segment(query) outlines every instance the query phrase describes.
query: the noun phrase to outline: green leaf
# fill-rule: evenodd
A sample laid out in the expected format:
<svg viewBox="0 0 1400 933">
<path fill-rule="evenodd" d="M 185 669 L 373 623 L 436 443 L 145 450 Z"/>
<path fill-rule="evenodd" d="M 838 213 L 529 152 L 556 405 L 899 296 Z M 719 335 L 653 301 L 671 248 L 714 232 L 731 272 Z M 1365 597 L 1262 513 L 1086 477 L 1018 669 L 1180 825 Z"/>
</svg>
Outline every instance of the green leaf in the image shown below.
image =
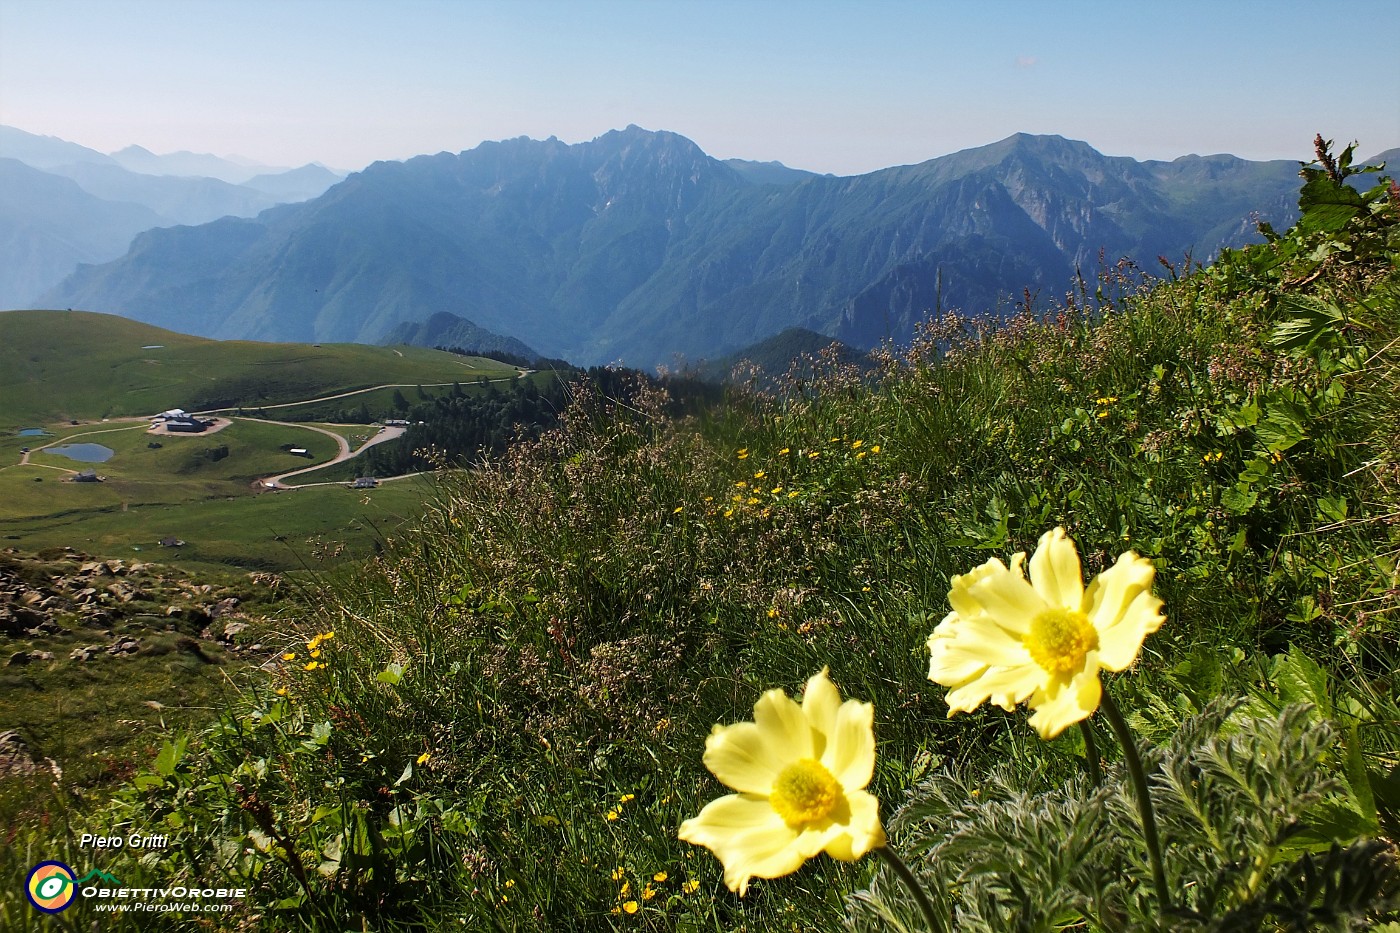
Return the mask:
<svg viewBox="0 0 1400 933">
<path fill-rule="evenodd" d="M 1296 647 L 1290 647 L 1288 654 L 1275 656 L 1271 678 L 1285 704 L 1304 702 L 1314 705 L 1323 718 L 1329 719 L 1333 718 L 1333 708 L 1328 692 L 1328 676 L 1320 666 Z"/>
<path fill-rule="evenodd" d="M 394 662 L 390 662 L 383 671 L 379 672 L 376 676 L 376 681 L 392 686 L 396 686 L 401 682 L 404 670 L 403 665 Z"/>
<path fill-rule="evenodd" d="M 1341 229 L 1364 205 L 1363 196 L 1348 185 L 1338 185 L 1323 174 L 1310 179 L 1300 191 L 1299 206 L 1302 216 L 1297 225 L 1301 230 L 1334 232 Z"/>
<path fill-rule="evenodd" d="M 411 761 L 406 764 L 404 769 L 399 778 L 395 781 L 394 786 L 400 786 L 411 778 L 414 772 L 413 762 Z"/>
<path fill-rule="evenodd" d="M 1342 497 L 1320 497 L 1316 503 L 1318 516 L 1321 520 L 1334 523 L 1339 523 L 1346 520 L 1348 513 L 1348 504 L 1346 499 Z"/>
<path fill-rule="evenodd" d="M 163 744 L 154 764 L 157 773 L 164 777 L 169 777 L 174 774 L 175 770 L 179 763 L 183 759 L 188 741 L 187 737 L 182 736 L 173 743 L 168 741 Z"/>
<path fill-rule="evenodd" d="M 1220 497 L 1222 506 L 1234 515 L 1244 515 L 1258 503 L 1258 492 L 1248 485 L 1241 483 L 1223 490 Z"/>
</svg>

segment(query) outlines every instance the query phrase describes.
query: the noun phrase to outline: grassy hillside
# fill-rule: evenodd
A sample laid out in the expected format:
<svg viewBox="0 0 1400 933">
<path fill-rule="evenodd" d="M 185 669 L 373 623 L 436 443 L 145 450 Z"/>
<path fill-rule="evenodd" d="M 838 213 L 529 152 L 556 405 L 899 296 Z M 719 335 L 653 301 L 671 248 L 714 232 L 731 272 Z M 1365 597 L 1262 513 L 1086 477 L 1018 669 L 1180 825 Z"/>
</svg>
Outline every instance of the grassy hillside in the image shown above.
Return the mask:
<svg viewBox="0 0 1400 933">
<path fill-rule="evenodd" d="M 0 311 L 0 431 L 59 421 L 147 415 L 175 407 L 193 411 L 242 405 L 248 408 L 309 399 L 377 385 L 445 383 L 511 376 L 515 370 L 497 361 L 464 357 L 422 348 L 333 344 L 319 345 L 218 341 L 183 335 L 116 316 L 77 311 Z"/>
<path fill-rule="evenodd" d="M 74 833 L 29 820 L 0 857 L 18 877 L 39 852 L 153 887 L 200 872 L 251 891 L 227 924 L 270 930 L 872 930 L 1364 930 L 1400 918 L 1400 707 L 1394 684 L 1400 661 L 1400 189 L 1348 194 L 1345 158 L 1311 170 L 1295 229 L 1157 285 L 1120 266 L 1053 307 L 996 325 L 955 316 L 927 324 L 915 346 L 872 377 L 840 366 L 781 395 L 737 395 L 707 417 L 670 421 L 658 392 L 623 407 L 581 392 L 560 427 L 482 470 L 443 477 L 444 493 L 419 531 L 352 574 L 328 574 L 285 644 L 217 725 L 186 739 L 172 734 L 116 797 L 69 811 L 75 824 L 170 834 L 171 858 L 77 850 Z M 853 858 L 866 778 L 889 842 L 929 901 L 925 914 L 886 857 Z M 741 898 L 710 850 L 678 839 L 682 826 L 732 787 L 747 793 L 710 825 L 712 845 L 754 880 Z M 975 631 L 954 653 L 955 685 L 930 682 L 931 632 Z M 872 721 L 812 686 L 804 710 L 778 703 L 825 669 L 843 698 L 869 702 Z M 0 926 L 38 930 L 43 922 L 14 889 L 0 895 Z M 1084 717 L 1051 736 L 1030 724 L 1056 703 Z M 996 675 L 975 708 L 950 717 L 956 693 Z M 1073 560 L 1049 536 L 1059 526 L 1075 541 Z M 65 915 L 77 929 L 96 916 L 82 903 Z M 751 719 L 751 731 L 712 732 Z"/>
</svg>

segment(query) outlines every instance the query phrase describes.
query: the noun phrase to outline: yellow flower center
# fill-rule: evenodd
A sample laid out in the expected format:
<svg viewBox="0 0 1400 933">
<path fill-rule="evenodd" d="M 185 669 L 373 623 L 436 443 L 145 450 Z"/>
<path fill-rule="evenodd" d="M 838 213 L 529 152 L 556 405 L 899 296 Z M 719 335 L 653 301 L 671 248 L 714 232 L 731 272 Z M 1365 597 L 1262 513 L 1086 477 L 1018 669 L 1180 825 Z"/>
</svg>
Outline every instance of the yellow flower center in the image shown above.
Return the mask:
<svg viewBox="0 0 1400 933">
<path fill-rule="evenodd" d="M 1035 662 L 1052 675 L 1066 676 L 1082 668 L 1087 653 L 1099 647 L 1098 632 L 1083 613 L 1056 607 L 1047 609 L 1032 620 L 1028 634 L 1023 638 L 1023 643 Z"/>
<path fill-rule="evenodd" d="M 841 796 L 840 785 L 826 767 L 814 759 L 804 758 L 784 768 L 775 780 L 769 800 L 773 808 L 791 827 L 821 819 L 829 814 L 836 806 Z"/>
</svg>

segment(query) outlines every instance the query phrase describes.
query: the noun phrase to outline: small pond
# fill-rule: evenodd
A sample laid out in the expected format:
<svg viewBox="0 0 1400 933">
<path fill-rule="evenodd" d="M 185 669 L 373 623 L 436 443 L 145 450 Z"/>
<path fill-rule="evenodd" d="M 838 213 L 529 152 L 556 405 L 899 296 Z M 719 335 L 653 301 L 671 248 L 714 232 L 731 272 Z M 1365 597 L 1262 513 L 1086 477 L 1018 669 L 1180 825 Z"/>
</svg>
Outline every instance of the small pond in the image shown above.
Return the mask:
<svg viewBox="0 0 1400 933">
<path fill-rule="evenodd" d="M 48 436 L 50 433 L 41 428 L 27 428 L 18 431 L 18 436 Z"/>
<path fill-rule="evenodd" d="M 77 461 L 94 463 L 107 461 L 114 455 L 115 451 L 105 446 L 92 443 L 78 443 L 46 448 L 43 452 L 61 455 Z"/>
</svg>

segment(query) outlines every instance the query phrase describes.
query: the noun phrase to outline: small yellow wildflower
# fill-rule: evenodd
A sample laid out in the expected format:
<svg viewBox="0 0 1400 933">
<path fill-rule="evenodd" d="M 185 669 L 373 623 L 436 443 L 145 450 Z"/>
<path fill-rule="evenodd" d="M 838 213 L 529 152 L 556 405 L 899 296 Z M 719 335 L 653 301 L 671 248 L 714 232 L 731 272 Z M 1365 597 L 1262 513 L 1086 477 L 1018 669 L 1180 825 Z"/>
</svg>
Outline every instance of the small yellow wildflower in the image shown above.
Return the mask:
<svg viewBox="0 0 1400 933">
<path fill-rule="evenodd" d="M 852 442 L 851 447 L 853 450 L 858 449 L 863 446 L 864 441 L 859 439 Z"/>
<path fill-rule="evenodd" d="M 861 451 L 856 455 L 856 459 L 859 460 L 865 459 L 867 455 L 867 451 Z"/>
<path fill-rule="evenodd" d="M 779 616 L 779 610 L 776 608 L 770 608 L 767 612 L 767 617 L 771 619 Z"/>
<path fill-rule="evenodd" d="M 317 669 L 323 665 L 318 661 L 314 661 L 314 660 L 304 665 L 304 671 L 312 671 Z"/>
<path fill-rule="evenodd" d="M 628 793 L 621 796 L 619 800 L 619 804 L 624 804 L 631 801 L 635 799 L 635 794 Z"/>
<path fill-rule="evenodd" d="M 966 574 L 954 576 L 948 599 L 953 609 L 929 636 L 930 679 L 948 688 L 949 715 L 971 711 L 986 700 L 1009 711 L 1022 701 L 1035 711 L 1029 721 L 1043 739 L 1054 738 L 1069 726 L 1093 714 L 1101 700 L 1100 670 L 1121 671 L 1133 664 L 1145 638 L 1163 625 L 1162 602 L 1150 592 L 1155 571 L 1152 563 L 1129 550 L 1085 588 L 1076 546 L 1061 527 L 1042 535 L 1026 576 L 1024 551 L 1013 556 L 1010 569 L 994 558 Z"/>
<path fill-rule="evenodd" d="M 749 455 L 748 448 L 743 448 L 738 451 L 736 457 L 741 460 L 746 459 Z"/>
<path fill-rule="evenodd" d="M 512 887 L 516 884 L 515 883 L 514 879 L 509 879 L 504 883 L 504 887 L 508 889 Z"/>
<path fill-rule="evenodd" d="M 738 481 L 734 484 L 735 488 L 744 489 L 748 487 L 747 481 Z"/>
<path fill-rule="evenodd" d="M 678 514 L 682 512 L 684 507 L 682 506 L 678 506 L 673 510 L 673 514 Z"/>
<path fill-rule="evenodd" d="M 820 852 L 851 862 L 886 843 L 878 812 L 879 801 L 865 790 L 875 766 L 872 704 L 842 699 L 825 668 L 808 680 L 801 705 L 776 689 L 765 692 L 754 706 L 754 721 L 715 727 L 705 744 L 704 765 L 736 793 L 713 800 L 680 827 L 679 839 L 709 848 L 722 861 L 726 886 L 743 896 L 752 877 L 774 878 L 789 874 Z"/>
<path fill-rule="evenodd" d="M 1106 411 L 1099 411 L 1096 416 L 1099 419 L 1104 419 L 1108 417 L 1109 413 Z"/>
<path fill-rule="evenodd" d="M 755 497 L 751 497 L 746 500 L 746 504 L 753 505 L 757 504 L 760 500 Z"/>
<path fill-rule="evenodd" d="M 686 893 L 694 893 L 699 887 L 699 881 L 692 879 L 682 883 L 682 890 Z"/>
<path fill-rule="evenodd" d="M 870 447 L 870 452 L 874 454 L 879 454 L 881 451 L 881 445 L 877 444 Z"/>
<path fill-rule="evenodd" d="M 667 872 L 663 871 L 659 871 L 653 875 L 653 881 L 659 883 L 663 883 L 667 880 L 668 876 Z"/>
<path fill-rule="evenodd" d="M 623 879 L 625 873 L 623 867 L 616 867 L 612 873 L 612 880 L 619 881 Z"/>
<path fill-rule="evenodd" d="M 656 894 L 656 890 L 648 883 L 644 888 L 642 894 L 642 900 L 647 901 L 653 899 Z"/>
<path fill-rule="evenodd" d="M 784 447 L 779 451 L 779 455 L 786 455 L 790 453 L 790 448 Z"/>
<path fill-rule="evenodd" d="M 319 648 L 309 651 L 309 656 L 313 659 L 317 659 L 321 657 L 321 652 Z"/>
<path fill-rule="evenodd" d="M 431 757 L 431 751 L 426 751 L 417 758 L 417 764 L 421 766 L 427 763 Z"/>
<path fill-rule="evenodd" d="M 766 471 L 758 471 L 753 474 L 755 479 L 763 479 L 766 475 Z"/>
<path fill-rule="evenodd" d="M 820 455 L 820 451 L 812 451 L 808 453 L 808 459 L 817 459 Z"/>
<path fill-rule="evenodd" d="M 787 497 L 789 499 L 797 497 L 800 493 L 796 490 L 788 491 Z"/>
<path fill-rule="evenodd" d="M 282 655 L 283 660 L 291 661 L 296 659 L 296 654 L 293 652 L 287 652 Z"/>
<path fill-rule="evenodd" d="M 634 900 L 629 900 L 622 905 L 623 911 L 630 915 L 634 914 L 638 911 L 639 907 L 638 903 Z"/>
<path fill-rule="evenodd" d="M 606 820 L 611 822 L 619 819 L 620 813 L 617 809 L 610 809 L 606 814 Z"/>
<path fill-rule="evenodd" d="M 770 494 L 776 495 L 782 492 L 784 488 L 781 486 L 776 486 L 770 490 Z"/>
<path fill-rule="evenodd" d="M 630 891 L 630 882 L 624 881 L 621 886 L 619 890 L 619 896 L 623 896 L 627 895 Z"/>
<path fill-rule="evenodd" d="M 275 692 L 277 696 L 286 696 L 289 690 L 284 686 L 278 688 Z"/>
</svg>

